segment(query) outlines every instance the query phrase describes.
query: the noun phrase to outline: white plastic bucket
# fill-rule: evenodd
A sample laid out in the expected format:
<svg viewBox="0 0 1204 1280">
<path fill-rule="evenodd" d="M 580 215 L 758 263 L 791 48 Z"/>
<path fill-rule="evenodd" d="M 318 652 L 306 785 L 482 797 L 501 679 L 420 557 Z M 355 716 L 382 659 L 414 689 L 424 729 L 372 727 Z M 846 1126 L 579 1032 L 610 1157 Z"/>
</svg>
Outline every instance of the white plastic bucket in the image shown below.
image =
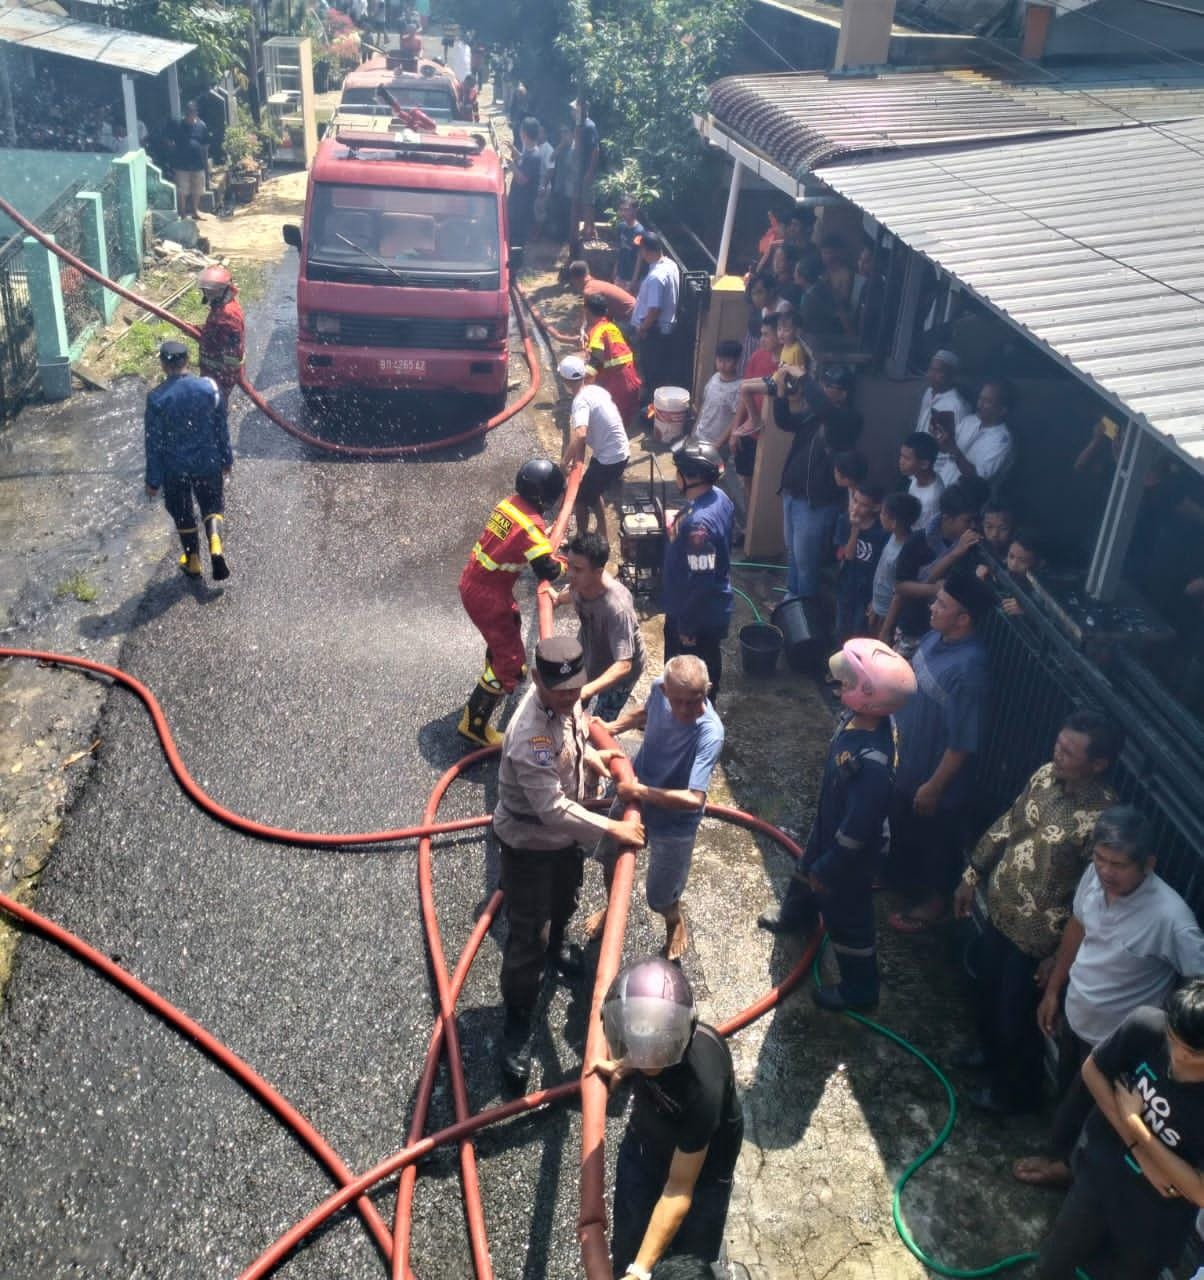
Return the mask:
<svg viewBox="0 0 1204 1280">
<path fill-rule="evenodd" d="M 677 439 L 685 433 L 686 418 L 690 403 L 690 396 L 688 390 L 674 386 L 656 388 L 653 395 L 654 417 L 653 422 L 655 438 L 663 442 L 670 442 Z"/>
</svg>

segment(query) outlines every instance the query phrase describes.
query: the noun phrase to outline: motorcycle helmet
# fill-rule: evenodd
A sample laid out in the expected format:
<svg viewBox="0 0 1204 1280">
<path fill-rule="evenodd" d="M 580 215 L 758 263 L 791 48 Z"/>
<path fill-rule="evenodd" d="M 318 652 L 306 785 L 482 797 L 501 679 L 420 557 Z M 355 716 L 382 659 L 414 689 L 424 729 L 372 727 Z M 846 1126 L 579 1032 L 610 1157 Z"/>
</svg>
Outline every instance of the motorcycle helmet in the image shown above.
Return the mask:
<svg viewBox="0 0 1204 1280">
<path fill-rule="evenodd" d="M 697 1013 L 691 989 L 680 968 L 661 957 L 649 957 L 625 966 L 616 976 L 605 996 L 601 1014 L 607 1041 L 613 1053 L 627 1066 L 642 1070 L 661 1070 L 681 1062 L 691 1041 L 697 1022 Z"/>
</svg>

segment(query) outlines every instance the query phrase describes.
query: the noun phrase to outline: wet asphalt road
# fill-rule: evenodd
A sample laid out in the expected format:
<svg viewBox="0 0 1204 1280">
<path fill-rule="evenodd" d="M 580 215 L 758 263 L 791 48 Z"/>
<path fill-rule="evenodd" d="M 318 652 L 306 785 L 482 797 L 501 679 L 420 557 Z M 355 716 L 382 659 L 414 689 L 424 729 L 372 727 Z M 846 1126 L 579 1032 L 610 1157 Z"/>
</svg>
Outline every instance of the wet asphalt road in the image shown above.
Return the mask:
<svg viewBox="0 0 1204 1280">
<path fill-rule="evenodd" d="M 430 785 L 461 752 L 454 721 L 481 663 L 481 642 L 460 610 L 455 581 L 488 508 L 536 445 L 533 423 L 524 415 L 475 446 L 417 461 L 366 464 L 320 458 L 250 413 L 236 425 L 236 467 L 228 498 L 228 553 L 235 575 L 224 591 L 192 588 L 165 559 L 144 598 L 121 661 L 158 694 L 193 775 L 224 805 L 271 823 L 328 831 L 373 829 L 418 820 Z M 362 1170 L 402 1146 L 432 1013 L 417 903 L 414 846 L 319 852 L 259 843 L 209 821 L 172 783 L 145 714 L 130 696 L 113 693 L 103 717 L 99 761 L 43 878 L 37 907 L 106 951 L 229 1044 L 311 1119 L 353 1169 Z M 330 1180 L 288 1134 L 203 1055 L 88 970 L 35 937 L 24 941 L 0 1026 L 0 1275 L 11 1280 L 62 1277 L 231 1277 L 331 1190 Z M 576 1275 L 577 1113 L 564 1110 L 483 1134 L 479 1147 L 494 1265 L 502 1280 Z M 417 1276 L 470 1276 L 454 1152 L 427 1163 L 418 1187 L 414 1257 Z M 270 399 L 295 415 L 291 262 L 251 318 L 251 374 Z M 435 870 L 447 953 L 455 957 L 495 874 L 482 837 L 440 843 Z M 488 940 L 460 1006 L 473 1108 L 500 1100 L 495 1070 L 497 941 Z M 344 1216 L 286 1264 L 280 1275 L 353 1280 L 386 1272 L 356 1216 Z M 586 994 L 558 991 L 537 1051 L 545 1083 L 576 1073 Z M 468 816 L 490 808 L 492 768 L 455 787 L 443 812 Z M 434 1123 L 450 1121 L 450 1100 L 441 1084 Z"/>
</svg>

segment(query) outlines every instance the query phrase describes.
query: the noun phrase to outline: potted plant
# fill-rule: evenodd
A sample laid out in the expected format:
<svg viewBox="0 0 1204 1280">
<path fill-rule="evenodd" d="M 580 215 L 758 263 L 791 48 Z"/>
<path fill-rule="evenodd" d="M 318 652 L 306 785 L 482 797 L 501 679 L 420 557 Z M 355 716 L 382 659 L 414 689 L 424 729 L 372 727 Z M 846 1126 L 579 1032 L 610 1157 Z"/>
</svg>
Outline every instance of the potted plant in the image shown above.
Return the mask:
<svg viewBox="0 0 1204 1280">
<path fill-rule="evenodd" d="M 234 200 L 239 203 L 249 203 L 256 195 L 260 181 L 261 167 L 258 159 L 259 141 L 254 131 L 240 118 L 226 130 L 224 142 L 228 168 L 228 179 Z"/>
</svg>

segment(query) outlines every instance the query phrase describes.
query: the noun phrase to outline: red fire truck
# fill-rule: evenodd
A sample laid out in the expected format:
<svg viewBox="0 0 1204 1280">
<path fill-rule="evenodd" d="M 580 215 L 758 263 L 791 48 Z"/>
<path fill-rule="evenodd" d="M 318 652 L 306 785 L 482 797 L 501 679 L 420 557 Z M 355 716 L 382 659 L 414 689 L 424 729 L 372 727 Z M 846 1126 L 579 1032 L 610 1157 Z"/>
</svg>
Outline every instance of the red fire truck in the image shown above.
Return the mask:
<svg viewBox="0 0 1204 1280">
<path fill-rule="evenodd" d="M 284 241 L 299 250 L 297 359 L 299 383 L 307 402 L 314 403 L 329 393 L 353 389 L 453 391 L 486 397 L 492 411 L 504 403 L 508 373 L 509 270 L 507 260 L 503 163 L 489 126 L 437 125 L 419 112 L 402 112 L 394 119 L 335 116 L 319 146 L 309 177 L 303 227 L 285 226 Z"/>
</svg>

